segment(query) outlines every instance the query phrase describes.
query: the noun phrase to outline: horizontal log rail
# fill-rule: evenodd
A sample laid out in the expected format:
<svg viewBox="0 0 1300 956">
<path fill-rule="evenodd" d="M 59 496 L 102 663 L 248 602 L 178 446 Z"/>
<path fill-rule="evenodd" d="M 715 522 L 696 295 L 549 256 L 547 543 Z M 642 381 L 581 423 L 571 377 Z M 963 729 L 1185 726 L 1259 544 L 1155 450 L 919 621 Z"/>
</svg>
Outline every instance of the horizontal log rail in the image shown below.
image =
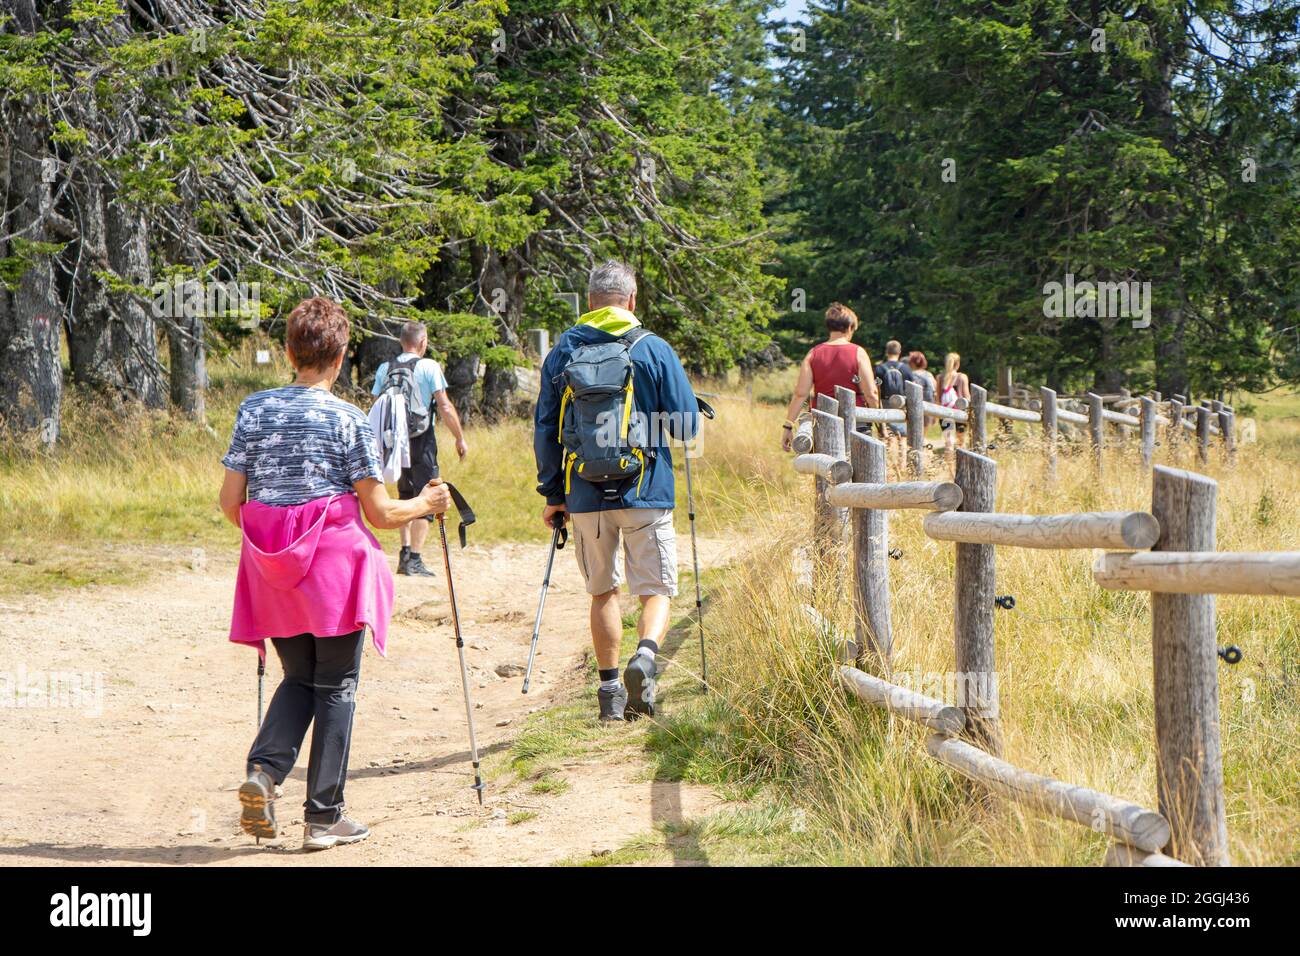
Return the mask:
<svg viewBox="0 0 1300 956">
<path fill-rule="evenodd" d="M 809 417 L 800 420 L 796 426 L 792 444 L 793 451 L 799 455 L 810 453 L 813 448 L 814 421 Z"/>
<path fill-rule="evenodd" d="M 1142 554 L 1109 553 L 1099 557 L 1093 568 L 1093 580 L 1104 589 L 1142 591 L 1169 594 L 1227 594 L 1300 597 L 1300 552 L 1265 552 L 1158 551 Z"/>
<path fill-rule="evenodd" d="M 1142 549 L 1151 547 L 1159 537 L 1159 524 L 1153 516 L 1144 512 L 1099 512 L 1037 516 L 1019 514 L 950 512 L 925 516 L 923 529 L 933 539 L 976 544 L 1004 545 L 1043 549 L 1078 549 L 1111 548 Z"/>
<path fill-rule="evenodd" d="M 993 402 L 985 402 L 985 408 L 986 412 L 1006 420 L 1034 423 L 1042 422 L 1041 413 L 1025 409 L 1021 409 Z"/>
<path fill-rule="evenodd" d="M 849 481 L 852 473 L 850 464 L 847 460 L 827 454 L 811 453 L 796 456 L 793 461 L 794 468 L 797 473 L 816 476 L 833 484 L 837 484 Z"/>
<path fill-rule="evenodd" d="M 1136 427 L 1140 426 L 1141 422 L 1138 417 L 1131 415 L 1109 410 L 1103 410 L 1102 416 L 1105 421 Z"/>
<path fill-rule="evenodd" d="M 893 483 L 851 483 L 838 484 L 827 491 L 827 499 L 830 504 L 839 507 L 887 510 L 912 508 L 939 511 L 950 511 L 960 506 L 962 499 L 961 489 L 953 482 L 918 481 Z"/>
<path fill-rule="evenodd" d="M 880 408 L 858 407 L 855 411 L 855 418 L 858 423 L 903 423 L 907 420 L 904 410 L 891 408 Z"/>
<path fill-rule="evenodd" d="M 965 727 L 965 716 L 960 709 L 846 665 L 841 665 L 834 671 L 841 685 L 861 699 L 897 715 L 924 725 L 939 733 L 954 736 Z"/>
<path fill-rule="evenodd" d="M 928 401 L 922 401 L 923 413 L 932 417 L 964 423 L 968 422 L 968 417 L 964 405 L 952 407 Z M 890 397 L 887 401 L 890 410 L 906 408 L 906 396 L 897 395 Z M 958 401 L 965 403 L 964 398 Z"/>
<path fill-rule="evenodd" d="M 1126 844 L 1148 852 L 1158 852 L 1168 844 L 1171 833 L 1170 824 L 1160 813 L 1122 799 L 1084 787 L 1076 786 L 1019 768 L 963 741 L 936 734 L 928 739 L 927 751 L 940 762 L 997 793 L 1033 809 L 1046 812 L 1108 834 Z"/>
</svg>

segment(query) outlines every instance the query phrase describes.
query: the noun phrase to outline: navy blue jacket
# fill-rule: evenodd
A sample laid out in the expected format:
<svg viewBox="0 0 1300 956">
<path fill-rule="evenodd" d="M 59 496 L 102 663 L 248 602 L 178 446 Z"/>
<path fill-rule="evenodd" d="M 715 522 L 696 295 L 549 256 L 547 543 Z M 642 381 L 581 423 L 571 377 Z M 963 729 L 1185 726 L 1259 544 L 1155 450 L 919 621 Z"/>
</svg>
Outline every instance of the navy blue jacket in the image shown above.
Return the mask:
<svg viewBox="0 0 1300 956">
<path fill-rule="evenodd" d="M 688 442 L 699 428 L 699 406 L 678 356 L 665 341 L 652 333 L 643 337 L 632 348 L 635 411 L 647 416 L 654 457 L 649 458 L 638 496 L 635 477 L 622 492 L 621 500 L 605 501 L 600 490 L 573 472 L 568 496 L 564 492 L 563 447 L 559 440 L 559 407 L 563 385 L 562 372 L 573 350 L 581 345 L 613 341 L 618 337 L 593 326 L 579 323 L 563 332 L 543 363 L 535 419 L 534 443 L 539 482 L 537 489 L 549 504 L 566 504 L 568 512 L 579 513 L 622 508 L 674 508 L 675 491 L 671 452 L 665 443 L 667 437 Z M 659 419 L 663 426 L 654 428 L 654 413 L 668 413 Z"/>
</svg>

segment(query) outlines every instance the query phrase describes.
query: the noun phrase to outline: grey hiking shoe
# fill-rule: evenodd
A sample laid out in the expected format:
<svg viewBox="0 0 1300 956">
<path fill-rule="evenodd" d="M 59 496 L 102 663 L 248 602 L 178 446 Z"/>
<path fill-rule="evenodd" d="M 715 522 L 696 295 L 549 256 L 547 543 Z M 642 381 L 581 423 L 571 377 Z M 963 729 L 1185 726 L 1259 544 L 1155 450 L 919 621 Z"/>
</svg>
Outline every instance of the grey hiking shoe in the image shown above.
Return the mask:
<svg viewBox="0 0 1300 956">
<path fill-rule="evenodd" d="M 407 565 L 407 569 L 405 573 L 412 576 L 435 576 L 435 573 L 426 567 L 423 562 L 421 554 L 417 553 L 411 553 Z"/>
<path fill-rule="evenodd" d="M 628 700 L 627 688 L 621 685 L 616 691 L 598 690 L 598 699 L 600 711 L 599 720 L 603 722 L 617 722 L 625 720 L 625 710 Z"/>
<path fill-rule="evenodd" d="M 238 794 L 242 809 L 240 821 L 241 829 L 246 833 L 258 839 L 274 840 L 279 837 L 274 811 L 274 802 L 279 790 L 271 778 L 259 765 L 255 765 L 245 782 L 239 787 Z"/>
<path fill-rule="evenodd" d="M 627 696 L 626 719 L 633 720 L 641 716 L 653 716 L 655 712 L 654 707 L 657 667 L 655 661 L 643 654 L 637 654 L 632 657 L 623 674 L 623 682 L 626 688 Z"/>
<path fill-rule="evenodd" d="M 370 834 L 369 828 L 344 816 L 332 824 L 322 824 L 306 823 L 304 829 L 303 851 L 315 851 L 328 849 L 338 845 L 357 843 L 367 838 Z"/>
<path fill-rule="evenodd" d="M 410 561 L 411 553 L 409 546 L 402 546 L 399 552 L 399 560 L 396 573 L 399 575 L 404 575 L 408 574 L 408 566 Z"/>
</svg>

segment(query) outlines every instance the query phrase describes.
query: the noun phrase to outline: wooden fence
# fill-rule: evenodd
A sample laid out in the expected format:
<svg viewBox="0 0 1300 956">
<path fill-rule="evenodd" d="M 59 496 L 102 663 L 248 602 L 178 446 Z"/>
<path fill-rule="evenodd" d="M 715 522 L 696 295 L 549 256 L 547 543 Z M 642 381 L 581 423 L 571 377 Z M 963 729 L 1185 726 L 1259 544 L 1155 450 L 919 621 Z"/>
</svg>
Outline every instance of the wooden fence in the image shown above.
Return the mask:
<svg viewBox="0 0 1300 956">
<path fill-rule="evenodd" d="M 1233 407 L 1217 400 L 1205 399 L 1193 406 L 1181 395 L 1162 401 L 1158 392 L 1146 397 L 1113 396 L 1108 399 L 1092 392 L 1080 399 L 1059 400 L 1053 389 L 1041 387 L 1038 400 L 1012 399 L 1017 405 L 989 401 L 985 388 L 971 384 L 971 399 L 954 408 L 924 401 L 921 386 L 908 382 L 906 396 L 893 396 L 883 408 L 854 408 L 855 419 L 858 424 L 907 425 L 907 468 L 916 478 L 925 475 L 927 454 L 923 424 L 926 418 L 946 420 L 965 426 L 970 435 L 969 448 L 986 455 L 989 445 L 988 423 L 991 417 L 1008 427 L 1017 422 L 1040 425 L 1049 475 L 1054 475 L 1062 431 L 1085 427 L 1096 466 L 1101 466 L 1103 448 L 1112 440 L 1137 439 L 1142 460 L 1148 467 L 1154 459 L 1158 431 L 1163 428 L 1172 448 L 1194 438 L 1198 460 L 1204 464 L 1210 460 L 1212 442 L 1217 438 L 1229 460 L 1236 454 L 1236 416 Z M 801 422 L 793 441 L 796 454 L 813 451 L 813 421 L 810 417 Z"/>
<path fill-rule="evenodd" d="M 1138 430 L 1142 463 L 1152 470 L 1151 511 L 1041 515 L 1000 514 L 995 509 L 997 464 L 987 454 L 986 415 L 1042 423 L 1053 463 L 1056 422 L 1078 414 L 1058 407 L 1046 388 L 1038 411 L 988 403 L 982 389 L 972 386 L 973 401 L 963 410 L 923 404 L 914 390 L 903 409 L 856 409 L 852 392 L 840 388 L 836 401 L 820 395 L 801 436 L 812 434 L 793 464 L 798 472 L 816 476 L 813 540 L 817 602 L 838 596 L 824 582 L 835 581 L 847 547 L 850 556 L 855 635 L 841 639 L 846 651 L 832 678 L 859 699 L 931 729 L 926 751 L 935 759 L 992 792 L 1038 810 L 1083 824 L 1112 837 L 1107 865 L 1225 865 L 1229 864 L 1219 726 L 1215 593 L 1300 596 L 1300 553 L 1226 553 L 1214 551 L 1216 482 L 1199 474 L 1153 464 L 1153 430 L 1162 423 L 1181 439 L 1187 406 L 1143 398 L 1138 416 L 1106 410 L 1096 395 L 1088 419 L 1090 441 L 1099 448 L 1107 422 Z M 1002 760 L 994 631 L 996 588 L 995 548 L 1104 549 L 1092 568 L 1095 582 L 1103 588 L 1151 592 L 1158 809 L 1033 773 Z M 957 703 L 942 702 L 889 681 L 894 640 L 890 612 L 888 523 L 891 510 L 922 509 L 924 534 L 956 547 L 954 602 L 954 656 Z M 968 423 L 974 449 L 957 449 L 954 481 L 887 481 L 886 444 L 856 430 L 860 422 L 892 422 L 906 414 L 911 435 L 919 434 L 921 413 Z M 1195 406 L 1197 439 L 1203 461 L 1216 425 L 1227 455 L 1232 453 L 1233 414 L 1230 407 Z M 914 476 L 924 475 L 924 450 L 914 440 L 909 446 Z"/>
</svg>

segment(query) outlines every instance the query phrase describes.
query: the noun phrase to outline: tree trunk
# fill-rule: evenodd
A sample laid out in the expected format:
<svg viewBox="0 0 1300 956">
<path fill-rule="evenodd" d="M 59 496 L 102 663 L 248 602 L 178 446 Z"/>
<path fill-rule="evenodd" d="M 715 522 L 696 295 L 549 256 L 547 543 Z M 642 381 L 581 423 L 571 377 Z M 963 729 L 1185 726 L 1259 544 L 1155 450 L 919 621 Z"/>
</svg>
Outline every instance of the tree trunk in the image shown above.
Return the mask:
<svg viewBox="0 0 1300 956">
<path fill-rule="evenodd" d="M 497 251 L 481 244 L 473 244 L 471 251 L 471 260 L 477 279 L 478 293 L 474 308 L 476 313 L 494 316 L 502 343 L 515 350 L 520 350 L 522 346 L 518 331 L 523 319 L 526 283 L 519 259 L 508 252 L 504 257 Z M 512 367 L 490 367 L 485 370 L 480 410 L 488 421 L 495 421 L 507 416 L 518 386 Z"/>
<path fill-rule="evenodd" d="M 473 389 L 477 379 L 477 374 L 480 361 L 478 356 L 461 356 L 448 358 L 444 372 L 448 383 L 448 396 L 457 410 L 461 423 L 467 423 L 475 416 L 475 404 L 473 398 Z"/>
<path fill-rule="evenodd" d="M 518 259 L 508 252 L 504 258 L 494 249 L 475 243 L 471 253 L 471 261 L 477 279 L 478 295 L 474 309 L 477 314 L 490 315 L 497 319 L 501 342 L 518 351 L 522 346 L 518 331 L 523 319 L 526 281 Z"/>
<path fill-rule="evenodd" d="M 205 390 L 207 386 L 206 351 L 204 340 L 204 319 L 202 315 L 188 316 L 183 308 L 178 310 L 166 329 L 170 359 L 170 398 L 172 405 L 196 421 L 206 422 Z"/>
<path fill-rule="evenodd" d="M 1099 362 L 1095 370 L 1092 390 L 1099 394 L 1115 394 L 1124 385 L 1125 377 L 1116 346 L 1116 318 L 1099 318 Z"/>
<path fill-rule="evenodd" d="M 0 197 L 3 201 L 0 236 L 15 236 L 11 240 L 0 239 L 0 260 L 13 259 L 21 271 L 0 284 L 0 422 L 13 433 L 36 432 L 47 447 L 58 440 L 62 393 L 62 374 L 59 352 L 59 332 L 62 309 L 54 274 L 54 255 L 31 247 L 29 243 L 48 243 L 56 241 L 52 184 L 45 181 L 43 159 L 52 158 L 46 127 L 33 103 L 11 102 L 0 115 Z M 0 30 L 32 34 L 41 26 L 32 0 L 16 0 L 8 6 L 12 17 Z"/>
<path fill-rule="evenodd" d="M 1156 388 L 1165 394 L 1188 394 L 1186 291 L 1182 275 L 1180 247 L 1185 241 L 1179 234 L 1178 209 L 1169 203 L 1148 203 L 1147 212 L 1168 253 L 1167 264 L 1169 280 L 1165 285 L 1168 301 L 1164 308 L 1152 307 L 1152 328 L 1156 369 Z M 1172 87 L 1174 60 L 1182 46 L 1184 25 L 1180 19 L 1169 23 L 1154 8 L 1144 5 L 1139 10 L 1139 20 L 1145 24 L 1152 40 L 1153 69 L 1142 85 L 1143 113 L 1152 125 L 1152 132 L 1168 155 L 1177 157 L 1181 151 L 1174 117 Z"/>
<path fill-rule="evenodd" d="M 489 366 L 485 371 L 483 382 L 483 390 L 481 402 L 481 409 L 487 421 L 498 421 L 508 416 L 516 395 L 518 383 L 513 366 L 505 367 L 495 367 Z"/>
<path fill-rule="evenodd" d="M 149 260 L 145 223 L 138 214 L 113 199 L 113 189 L 92 166 L 69 193 L 69 215 L 76 218 L 80 240 L 64 259 L 73 272 L 72 287 L 76 312 L 68 316 L 68 348 L 73 377 L 79 384 L 92 388 L 123 402 L 140 402 L 151 407 L 163 407 L 167 398 L 157 351 L 156 328 L 151 310 L 138 295 L 111 291 L 101 273 L 114 273 L 124 281 L 139 286 L 149 285 Z"/>
</svg>

